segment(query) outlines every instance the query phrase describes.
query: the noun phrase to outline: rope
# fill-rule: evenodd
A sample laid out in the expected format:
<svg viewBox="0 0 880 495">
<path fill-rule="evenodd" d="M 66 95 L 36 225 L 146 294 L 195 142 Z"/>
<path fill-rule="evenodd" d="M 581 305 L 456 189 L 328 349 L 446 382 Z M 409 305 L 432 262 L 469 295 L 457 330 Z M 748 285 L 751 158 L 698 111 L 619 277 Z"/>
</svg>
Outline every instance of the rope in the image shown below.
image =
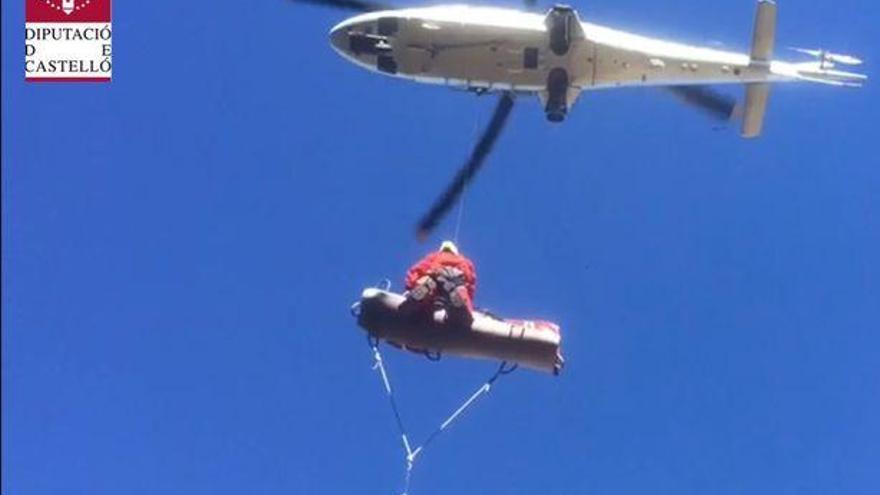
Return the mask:
<svg viewBox="0 0 880 495">
<path fill-rule="evenodd" d="M 456 245 L 459 243 L 459 235 L 462 223 L 466 197 L 468 188 L 468 182 L 465 181 L 459 201 L 457 218 L 453 236 L 453 240 Z M 475 104 L 474 123 L 472 131 L 472 141 L 476 144 L 478 138 L 480 117 L 479 106 Z"/>
<path fill-rule="evenodd" d="M 391 405 L 402 441 L 403 446 L 407 454 L 407 458 L 412 457 L 412 452 L 407 434 L 391 387 L 389 378 L 384 366 L 381 354 L 380 354 L 377 343 L 371 343 L 373 350 L 375 363 L 373 369 L 378 369 L 380 373 L 387 396 Z"/>
<path fill-rule="evenodd" d="M 459 205 L 457 219 L 455 228 L 454 232 L 453 241 L 456 245 L 459 243 L 459 235 L 462 222 L 465 203 L 465 199 L 467 191 L 467 183 L 465 183 L 459 201 Z"/>
<path fill-rule="evenodd" d="M 408 495 L 411 478 L 411 473 L 418 455 L 470 407 L 476 400 L 490 391 L 495 381 L 503 375 L 510 374 L 518 367 L 515 363 L 512 367 L 507 367 L 507 362 L 502 362 L 497 371 L 431 433 L 422 444 L 414 449 L 412 448 L 393 393 L 388 375 L 379 349 L 377 340 L 370 340 L 370 345 L 372 349 L 375 363 L 373 369 L 378 369 L 396 421 L 405 453 L 405 463 L 404 488 L 402 495 Z"/>
</svg>

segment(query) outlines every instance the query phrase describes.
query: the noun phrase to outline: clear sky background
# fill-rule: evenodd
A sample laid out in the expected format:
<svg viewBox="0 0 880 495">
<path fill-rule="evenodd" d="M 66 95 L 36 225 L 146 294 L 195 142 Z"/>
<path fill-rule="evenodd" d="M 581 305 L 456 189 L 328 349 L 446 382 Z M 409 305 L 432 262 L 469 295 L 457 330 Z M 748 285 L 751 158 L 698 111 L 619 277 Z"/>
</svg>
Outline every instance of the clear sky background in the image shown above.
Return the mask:
<svg viewBox="0 0 880 495">
<path fill-rule="evenodd" d="M 363 287 L 388 277 L 398 286 L 407 266 L 439 242 L 416 243 L 412 226 L 463 160 L 496 100 L 382 77 L 347 63 L 331 50 L 326 33 L 347 14 L 275 0 L 256 2 L 114 2 L 114 78 L 112 84 L 24 84 L 24 0 L 3 1 L 3 268 L 2 489 L 7 494 L 186 494 L 397 493 L 403 464 L 396 431 L 362 334 L 347 311 Z M 552 493 L 642 494 L 875 494 L 880 492 L 880 169 L 878 161 L 878 86 L 876 78 L 860 91 L 796 84 L 774 88 L 763 139 L 741 141 L 735 126 L 718 131 L 701 114 L 656 89 L 585 93 L 564 125 L 549 125 L 536 101 L 521 98 L 489 164 L 468 193 L 459 245 L 476 262 L 480 278 L 478 304 L 510 317 L 544 317 L 561 323 L 568 366 L 559 378 L 527 371 L 511 375 L 424 455 L 414 474 L 413 494 Z M 749 0 L 592 1 L 576 5 L 585 19 L 658 35 L 746 50 L 755 6 Z M 862 55 L 869 75 L 879 60 L 876 1 L 780 2 L 778 46 L 824 47 Z M 420 439 L 494 369 L 494 363 L 447 359 L 437 363 L 387 350 L 386 355 L 411 432 Z M 451 235 L 454 222 L 447 221 L 438 234 Z"/>
</svg>

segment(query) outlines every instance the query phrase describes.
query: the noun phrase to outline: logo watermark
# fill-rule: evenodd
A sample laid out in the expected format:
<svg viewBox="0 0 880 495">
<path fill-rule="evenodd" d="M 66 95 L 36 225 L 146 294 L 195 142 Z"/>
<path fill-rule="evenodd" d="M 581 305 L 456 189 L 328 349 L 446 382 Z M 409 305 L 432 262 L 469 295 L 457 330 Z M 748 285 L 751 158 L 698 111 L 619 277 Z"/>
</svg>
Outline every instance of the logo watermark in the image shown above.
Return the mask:
<svg viewBox="0 0 880 495">
<path fill-rule="evenodd" d="M 111 0 L 26 0 L 25 57 L 25 80 L 33 82 L 110 82 L 112 75 L 112 41 Z"/>
</svg>

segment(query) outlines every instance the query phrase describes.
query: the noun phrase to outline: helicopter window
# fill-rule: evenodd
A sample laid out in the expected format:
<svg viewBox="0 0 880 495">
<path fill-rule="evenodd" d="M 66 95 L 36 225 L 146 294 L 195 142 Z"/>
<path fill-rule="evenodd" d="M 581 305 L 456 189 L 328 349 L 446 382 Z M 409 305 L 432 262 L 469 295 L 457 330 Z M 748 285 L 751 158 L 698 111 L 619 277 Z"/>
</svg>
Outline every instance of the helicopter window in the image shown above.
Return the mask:
<svg viewBox="0 0 880 495">
<path fill-rule="evenodd" d="M 524 59 L 523 64 L 526 69 L 536 69 L 538 65 L 538 49 L 533 47 L 529 47 L 524 49 Z"/>
<path fill-rule="evenodd" d="M 398 19 L 393 17 L 384 17 L 378 19 L 377 23 L 378 27 L 378 34 L 384 36 L 392 35 L 397 32 L 398 28 Z"/>
</svg>

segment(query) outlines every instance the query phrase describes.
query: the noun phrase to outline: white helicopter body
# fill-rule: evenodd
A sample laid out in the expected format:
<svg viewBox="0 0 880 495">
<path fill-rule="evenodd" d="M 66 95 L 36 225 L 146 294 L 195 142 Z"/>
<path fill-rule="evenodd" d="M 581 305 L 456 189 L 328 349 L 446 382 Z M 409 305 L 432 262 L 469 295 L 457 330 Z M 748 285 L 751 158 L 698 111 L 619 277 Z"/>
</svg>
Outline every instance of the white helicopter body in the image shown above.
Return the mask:
<svg viewBox="0 0 880 495">
<path fill-rule="evenodd" d="M 740 53 L 673 42 L 629 33 L 580 20 L 576 11 L 566 6 L 557 6 L 542 14 L 501 8 L 450 5 L 372 12 L 355 16 L 335 26 L 330 33 L 331 44 L 343 57 L 366 69 L 423 83 L 452 86 L 477 91 L 504 91 L 539 95 L 550 121 L 561 121 L 582 91 L 606 88 L 642 86 L 685 86 L 740 83 L 747 87 L 744 111 L 743 136 L 752 137 L 760 135 L 770 82 L 807 81 L 839 86 L 859 86 L 866 80 L 864 75 L 835 70 L 831 61 L 796 63 L 773 60 L 777 4 L 770 0 L 759 0 L 750 54 Z"/>
</svg>

